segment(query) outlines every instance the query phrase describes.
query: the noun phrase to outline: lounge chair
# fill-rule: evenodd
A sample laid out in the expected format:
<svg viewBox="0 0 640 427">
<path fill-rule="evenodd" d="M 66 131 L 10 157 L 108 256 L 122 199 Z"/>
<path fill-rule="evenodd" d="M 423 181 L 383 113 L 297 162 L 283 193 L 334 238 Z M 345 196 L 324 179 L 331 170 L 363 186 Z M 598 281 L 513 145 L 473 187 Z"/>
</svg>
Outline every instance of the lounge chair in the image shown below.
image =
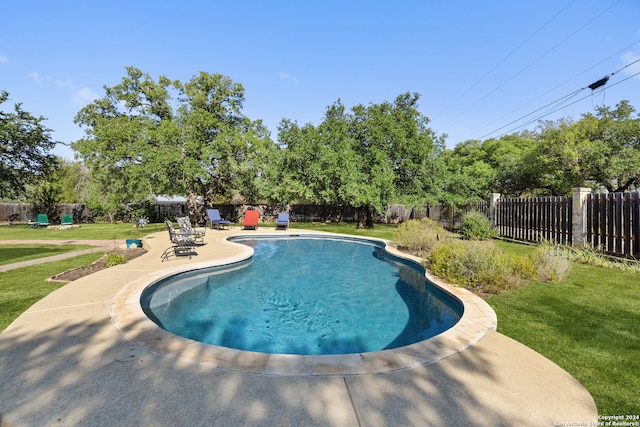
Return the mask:
<svg viewBox="0 0 640 427">
<path fill-rule="evenodd" d="M 37 219 L 38 227 L 46 227 L 50 225 L 48 218 L 49 217 L 45 214 L 37 214 Z"/>
<path fill-rule="evenodd" d="M 182 255 L 188 255 L 190 259 L 193 254 L 198 254 L 194 252 L 195 242 L 195 238 L 186 233 L 180 232 L 175 229 L 172 222 L 169 219 L 165 220 L 169 234 L 170 239 L 172 246 L 166 249 L 161 256 L 162 262 L 167 259 L 172 252 L 176 257 Z"/>
<path fill-rule="evenodd" d="M 279 213 L 275 224 L 275 228 L 276 230 L 281 228 L 285 230 L 287 230 L 289 226 L 289 214 L 287 213 Z"/>
<path fill-rule="evenodd" d="M 203 230 L 198 230 L 194 229 L 189 218 L 190 217 L 180 217 L 176 218 L 179 228 L 182 233 L 186 233 L 191 236 L 194 237 L 195 243 L 200 244 L 204 244 L 205 229 Z"/>
<path fill-rule="evenodd" d="M 229 221 L 222 218 L 221 217 L 218 209 L 207 209 L 207 214 L 208 218 L 211 223 L 211 228 L 222 229 L 229 226 L 234 223 Z"/>
<path fill-rule="evenodd" d="M 259 222 L 259 211 L 255 210 L 246 210 L 244 219 L 242 223 L 242 227 L 243 229 L 252 228 L 255 230 L 257 230 Z"/>
<path fill-rule="evenodd" d="M 29 228 L 38 228 L 38 222 L 36 221 L 32 221 L 29 217 L 29 216 L 25 214 L 25 217 L 28 229 Z"/>
<path fill-rule="evenodd" d="M 61 225 L 73 225 L 73 218 L 72 214 L 64 214 L 61 221 Z"/>
</svg>

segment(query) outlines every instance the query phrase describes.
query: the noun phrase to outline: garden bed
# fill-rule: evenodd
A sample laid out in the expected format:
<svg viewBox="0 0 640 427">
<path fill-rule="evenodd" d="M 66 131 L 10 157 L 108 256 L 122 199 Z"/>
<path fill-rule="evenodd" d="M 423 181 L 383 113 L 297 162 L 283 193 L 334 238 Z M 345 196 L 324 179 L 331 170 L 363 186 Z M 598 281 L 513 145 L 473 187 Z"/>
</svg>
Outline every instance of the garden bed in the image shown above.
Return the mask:
<svg viewBox="0 0 640 427">
<path fill-rule="evenodd" d="M 123 256 L 126 261 L 139 257 L 148 251 L 143 248 L 119 248 L 117 249 L 108 251 L 99 259 L 89 265 L 76 268 L 63 272 L 46 280 L 51 281 L 67 283 L 80 278 L 94 273 L 107 268 L 107 259 L 109 254 L 114 254 Z"/>
</svg>

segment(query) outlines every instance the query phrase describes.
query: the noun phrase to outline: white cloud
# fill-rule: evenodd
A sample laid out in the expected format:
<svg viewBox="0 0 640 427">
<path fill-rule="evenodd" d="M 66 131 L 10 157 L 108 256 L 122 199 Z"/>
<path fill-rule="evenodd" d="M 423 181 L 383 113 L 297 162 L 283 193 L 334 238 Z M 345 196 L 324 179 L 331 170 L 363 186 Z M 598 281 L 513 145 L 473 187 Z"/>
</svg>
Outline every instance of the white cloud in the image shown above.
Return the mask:
<svg viewBox="0 0 640 427">
<path fill-rule="evenodd" d="M 91 90 L 90 88 L 86 87 L 82 87 L 73 95 L 72 100 L 72 104 L 80 106 L 85 106 L 99 97 L 99 95 Z"/>
<path fill-rule="evenodd" d="M 626 52 L 622 57 L 625 66 L 634 63 L 622 71 L 628 75 L 634 75 L 640 73 L 640 52 Z M 640 78 L 640 75 L 635 77 Z"/>
<path fill-rule="evenodd" d="M 50 78 L 49 76 L 44 77 L 42 76 L 37 72 L 28 72 L 27 77 L 31 79 L 37 83 L 38 84 L 42 84 L 51 79 Z"/>
<path fill-rule="evenodd" d="M 292 76 L 285 72 L 280 72 L 279 75 L 280 80 L 284 80 L 289 81 L 296 83 L 298 82 L 298 79 Z"/>
<path fill-rule="evenodd" d="M 57 80 L 54 82 L 56 86 L 63 88 L 68 88 L 73 89 L 78 88 L 76 87 L 71 79 L 67 79 L 66 81 Z"/>
</svg>

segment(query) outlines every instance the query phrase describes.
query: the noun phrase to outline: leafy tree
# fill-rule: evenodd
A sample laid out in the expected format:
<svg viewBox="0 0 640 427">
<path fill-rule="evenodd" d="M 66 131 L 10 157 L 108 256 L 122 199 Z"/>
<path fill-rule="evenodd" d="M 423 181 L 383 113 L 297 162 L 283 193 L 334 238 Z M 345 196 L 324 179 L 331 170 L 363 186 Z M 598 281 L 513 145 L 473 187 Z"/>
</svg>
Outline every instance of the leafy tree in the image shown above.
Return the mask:
<svg viewBox="0 0 640 427">
<path fill-rule="evenodd" d="M 50 223 L 55 223 L 60 220 L 61 212 L 61 205 L 60 196 L 61 192 L 60 185 L 55 182 L 47 182 L 43 181 L 34 189 L 33 194 L 32 208 L 35 213 L 41 213 L 47 215 Z"/>
<path fill-rule="evenodd" d="M 575 126 L 591 141 L 591 149 L 586 153 L 587 163 L 590 168 L 590 179 L 598 185 L 603 187 L 612 192 L 619 192 L 640 188 L 640 115 L 633 116 L 635 109 L 624 99 L 612 110 L 608 107 L 597 107 L 595 116 L 587 113 Z"/>
<path fill-rule="evenodd" d="M 51 139 L 50 130 L 43 125 L 44 118 L 34 116 L 30 113 L 23 110 L 21 104 L 15 104 L 13 112 L 5 112 L 0 109 L 0 198 L 18 198 L 24 195 L 29 185 L 37 182 L 40 177 L 54 169 L 56 164 L 54 156 L 48 153 L 54 148 L 56 142 Z M 9 94 L 5 91 L 0 91 L 0 107 L 8 100 Z"/>
<path fill-rule="evenodd" d="M 532 188 L 537 186 L 538 173 L 529 162 L 530 154 L 536 147 L 538 143 L 534 135 L 529 132 L 523 132 L 518 134 L 506 135 L 498 139 L 490 139 L 483 142 L 483 149 L 486 154 L 486 161 L 495 173 L 495 180 L 490 191 L 512 196 L 519 196 L 527 192 Z"/>
<path fill-rule="evenodd" d="M 640 182 L 640 119 L 633 117 L 634 110 L 627 101 L 621 101 L 613 111 L 608 107 L 597 107 L 595 115 L 591 113 L 584 114 L 580 120 L 575 122 L 566 118 L 555 123 L 545 122 L 539 136 L 539 145 L 532 153 L 527 163 L 539 171 L 538 187 L 553 195 L 567 195 L 573 187 L 583 186 L 602 187 L 611 192 L 620 192 L 636 188 Z"/>
<path fill-rule="evenodd" d="M 357 208 L 359 227 L 372 227 L 374 213 L 381 212 L 391 203 L 403 203 L 412 207 L 439 199 L 445 172 L 444 165 L 439 155 L 443 146 L 442 138 L 436 136 L 428 126 L 429 119 L 417 112 L 417 103 L 420 95 L 406 93 L 397 97 L 393 103 L 387 102 L 366 106 L 357 104 L 348 114 L 340 101 L 327 108 L 323 122 L 317 128 L 309 124 L 300 127 L 294 122 L 283 120 L 279 127 L 279 140 L 286 147 L 283 155 L 281 181 L 289 190 L 280 194 L 299 200 L 317 203 L 345 204 Z"/>
<path fill-rule="evenodd" d="M 484 146 L 479 140 L 469 140 L 457 145 L 453 150 L 444 151 L 443 158 L 449 172 L 443 200 L 456 206 L 461 206 L 467 203 L 480 201 L 485 199 L 488 193 L 494 190 L 499 172 L 492 166 L 489 155 Z"/>
<path fill-rule="evenodd" d="M 261 121 L 253 122 L 241 114 L 244 97 L 244 88 L 224 75 L 201 72 L 185 83 L 162 76 L 156 81 L 136 68 L 128 67 L 127 74 L 117 86 L 104 88 L 107 95 L 84 108 L 77 114 L 75 122 L 86 127 L 86 137 L 72 144 L 84 162 L 91 170 L 92 179 L 96 180 L 103 193 L 95 199 L 112 213 L 121 205 L 142 201 L 154 194 L 186 194 L 190 214 L 202 216 L 195 203 L 199 197 L 205 206 L 214 201 L 228 201 L 241 185 L 255 184 L 261 162 L 257 158 L 274 147 Z M 247 189 L 248 197 L 255 197 L 257 193 L 256 186 Z"/>
<path fill-rule="evenodd" d="M 86 197 L 87 175 L 86 169 L 78 162 L 69 161 L 61 158 L 57 158 L 57 166 L 55 170 L 45 178 L 45 181 L 57 184 L 60 192 L 59 199 L 61 203 L 80 203 L 84 201 Z"/>
</svg>

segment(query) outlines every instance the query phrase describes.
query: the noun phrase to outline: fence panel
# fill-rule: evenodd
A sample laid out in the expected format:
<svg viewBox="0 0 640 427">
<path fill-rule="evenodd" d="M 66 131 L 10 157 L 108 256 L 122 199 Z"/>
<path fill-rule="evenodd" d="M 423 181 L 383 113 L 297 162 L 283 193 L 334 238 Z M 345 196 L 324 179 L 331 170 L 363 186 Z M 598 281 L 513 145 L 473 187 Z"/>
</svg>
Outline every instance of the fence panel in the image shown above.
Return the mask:
<svg viewBox="0 0 640 427">
<path fill-rule="evenodd" d="M 592 194 L 588 195 L 586 201 L 587 205 L 586 212 L 587 217 L 586 226 L 586 239 L 592 246 L 612 255 L 640 258 L 640 192 L 622 193 Z"/>
<path fill-rule="evenodd" d="M 504 198 L 499 200 L 497 206 L 497 227 L 501 236 L 517 240 L 534 242 L 544 239 L 563 244 L 570 244 L 572 237 L 572 205 L 570 197 L 539 197 L 535 198 Z"/>
</svg>

